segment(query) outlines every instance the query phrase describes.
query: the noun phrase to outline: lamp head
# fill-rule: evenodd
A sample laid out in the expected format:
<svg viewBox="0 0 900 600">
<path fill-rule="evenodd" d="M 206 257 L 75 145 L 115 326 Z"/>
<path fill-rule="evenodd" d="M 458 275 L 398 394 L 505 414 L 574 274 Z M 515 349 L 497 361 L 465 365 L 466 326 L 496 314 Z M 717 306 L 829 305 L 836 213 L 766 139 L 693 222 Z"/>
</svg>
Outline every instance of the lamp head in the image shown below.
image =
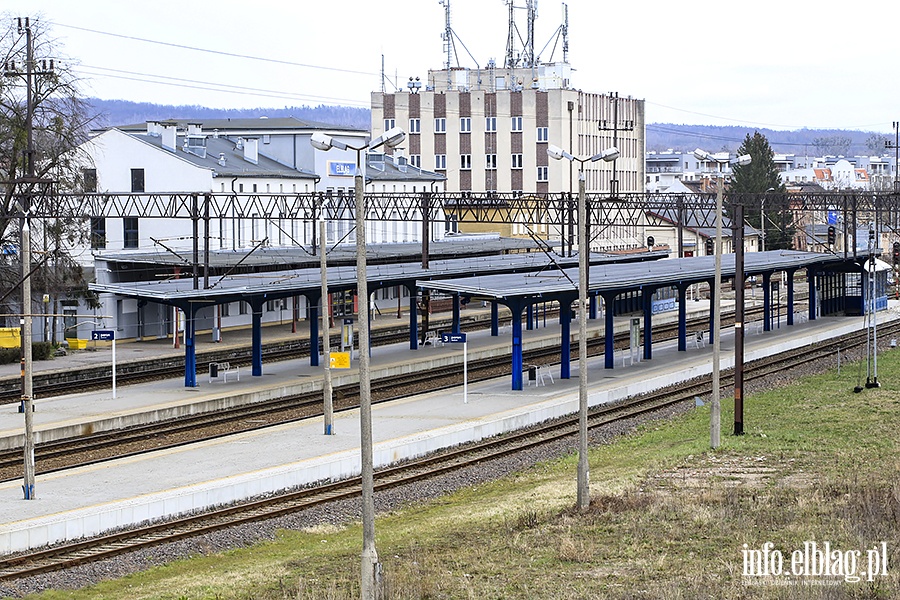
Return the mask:
<svg viewBox="0 0 900 600">
<path fill-rule="evenodd" d="M 382 145 L 385 145 L 392 148 L 402 143 L 406 135 L 402 129 L 398 127 L 395 127 L 388 130 L 381 135 L 370 142 L 368 146 L 369 149 L 374 149 Z"/>
<path fill-rule="evenodd" d="M 752 163 L 752 156 L 748 154 L 744 154 L 746 155 L 739 156 L 730 163 L 733 165 L 742 166 L 746 166 Z"/>
<path fill-rule="evenodd" d="M 694 150 L 693 154 L 697 159 L 702 161 L 706 161 L 711 159 L 711 155 L 710 153 L 699 148 Z"/>
<path fill-rule="evenodd" d="M 310 138 L 310 143 L 316 150 L 329 151 L 333 146 L 333 139 L 332 137 L 320 132 L 315 132 Z"/>
<path fill-rule="evenodd" d="M 590 160 L 594 162 L 601 160 L 608 162 L 615 160 L 620 157 L 620 152 L 617 147 L 613 146 L 591 157 Z"/>
<path fill-rule="evenodd" d="M 547 155 L 556 160 L 560 160 L 565 158 L 569 160 L 573 160 L 575 158 L 573 156 L 559 147 L 551 144 L 549 144 L 547 148 Z"/>
</svg>

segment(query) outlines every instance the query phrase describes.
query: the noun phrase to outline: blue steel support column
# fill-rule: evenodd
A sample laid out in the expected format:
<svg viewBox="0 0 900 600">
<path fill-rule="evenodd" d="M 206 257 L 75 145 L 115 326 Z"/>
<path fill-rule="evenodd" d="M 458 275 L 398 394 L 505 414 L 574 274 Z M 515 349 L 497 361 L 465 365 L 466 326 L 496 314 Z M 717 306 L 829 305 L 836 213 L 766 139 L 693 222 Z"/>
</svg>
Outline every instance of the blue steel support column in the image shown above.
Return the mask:
<svg viewBox="0 0 900 600">
<path fill-rule="evenodd" d="M 263 300 L 251 299 L 249 302 L 251 307 L 252 315 L 252 357 L 251 362 L 252 376 L 262 376 L 262 341 L 261 324 L 262 318 Z"/>
<path fill-rule="evenodd" d="M 493 300 L 491 303 L 491 336 L 499 336 L 499 304 L 497 300 Z"/>
<path fill-rule="evenodd" d="M 594 294 L 589 294 L 589 318 L 592 320 L 597 318 L 597 296 Z"/>
<path fill-rule="evenodd" d="M 787 325 L 790 326 L 794 325 L 794 276 L 795 270 L 788 269 L 787 272 Z"/>
<path fill-rule="evenodd" d="M 816 271 L 811 267 L 807 267 L 809 298 L 809 311 L 808 320 L 811 321 L 815 320 L 816 316 L 816 297 L 817 293 L 816 282 Z"/>
<path fill-rule="evenodd" d="M 195 345 L 195 312 L 191 304 L 179 306 L 184 313 L 185 319 L 185 387 L 197 387 L 196 373 L 197 371 Z"/>
<path fill-rule="evenodd" d="M 615 294 L 603 294 L 605 323 L 604 334 L 604 360 L 606 369 L 614 369 L 614 310 Z"/>
<path fill-rule="evenodd" d="M 655 289 L 645 288 L 642 289 L 643 316 L 644 324 L 643 357 L 646 361 L 652 359 L 652 299 Z"/>
<path fill-rule="evenodd" d="M 460 297 L 459 293 L 454 293 L 452 300 L 452 333 L 460 333 Z"/>
<path fill-rule="evenodd" d="M 309 339 L 310 351 L 310 366 L 316 367 L 319 366 L 319 356 L 320 352 L 319 341 L 319 324 L 320 320 L 319 311 L 319 303 L 321 297 L 321 293 L 317 294 L 310 294 L 306 295 L 309 310 L 308 319 L 310 326 L 310 335 Z M 328 335 L 327 331 L 323 334 Z"/>
<path fill-rule="evenodd" d="M 522 330 L 522 317 L 523 307 L 517 300 L 508 305 L 512 314 L 512 390 L 523 390 L 523 353 Z"/>
<path fill-rule="evenodd" d="M 763 280 L 763 331 L 767 332 L 771 330 L 772 315 L 771 296 L 771 272 L 765 272 L 762 274 Z"/>
<path fill-rule="evenodd" d="M 572 313 L 571 308 L 572 302 L 578 297 L 564 297 L 560 299 L 560 309 L 559 313 L 560 317 L 561 333 L 561 354 L 560 379 L 570 379 L 571 351 L 571 323 Z"/>
<path fill-rule="evenodd" d="M 533 325 L 534 321 L 534 304 L 528 304 L 526 308 L 526 330 L 532 330 L 534 329 Z"/>
<path fill-rule="evenodd" d="M 713 306 L 715 295 L 715 282 L 712 280 L 709 281 L 710 295 L 710 305 L 709 328 L 709 342 L 711 345 L 714 341 L 714 334 L 716 327 L 713 316 L 714 316 Z"/>
<path fill-rule="evenodd" d="M 678 351 L 686 351 L 686 340 L 687 336 L 686 329 L 686 291 L 689 284 L 683 283 L 677 284 L 678 302 Z"/>
<path fill-rule="evenodd" d="M 418 349 L 418 320 L 417 307 L 418 289 L 414 284 L 406 286 L 409 293 L 409 339 L 410 349 L 414 350 Z"/>
</svg>

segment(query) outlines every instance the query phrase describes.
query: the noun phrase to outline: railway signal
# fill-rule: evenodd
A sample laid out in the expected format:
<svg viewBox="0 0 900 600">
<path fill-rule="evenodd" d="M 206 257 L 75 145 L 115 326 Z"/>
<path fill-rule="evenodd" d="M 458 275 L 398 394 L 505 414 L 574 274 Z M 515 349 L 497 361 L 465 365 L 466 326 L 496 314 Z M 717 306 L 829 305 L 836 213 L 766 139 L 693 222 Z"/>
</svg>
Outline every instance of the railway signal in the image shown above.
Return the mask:
<svg viewBox="0 0 900 600">
<path fill-rule="evenodd" d="M 713 255 L 714 253 L 714 242 L 712 238 L 707 238 L 705 245 L 706 251 L 706 255 Z"/>
<path fill-rule="evenodd" d="M 833 247 L 836 242 L 836 228 L 832 225 L 830 225 L 827 230 L 827 242 L 829 247 Z"/>
</svg>

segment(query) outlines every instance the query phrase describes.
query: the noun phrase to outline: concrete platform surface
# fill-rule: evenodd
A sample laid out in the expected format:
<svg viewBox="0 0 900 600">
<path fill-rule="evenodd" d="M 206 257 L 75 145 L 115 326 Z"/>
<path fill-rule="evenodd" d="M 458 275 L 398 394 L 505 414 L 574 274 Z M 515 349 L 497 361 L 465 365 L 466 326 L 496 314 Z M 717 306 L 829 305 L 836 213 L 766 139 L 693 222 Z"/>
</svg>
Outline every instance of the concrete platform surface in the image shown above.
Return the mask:
<svg viewBox="0 0 900 600">
<path fill-rule="evenodd" d="M 324 436 L 321 418 L 277 427 L 63 472 L 37 476 L 35 500 L 22 500 L 21 480 L 0 485 L 0 501 L 4 507 L 0 527 L 0 554 L 95 534 L 119 527 L 217 505 L 279 489 L 359 474 L 359 427 L 357 410 L 336 415 L 334 436 Z M 462 389 L 434 392 L 372 407 L 376 468 L 445 447 L 494 435 L 577 411 L 578 365 L 573 361 L 572 378 L 547 385 L 511 391 L 508 377 L 470 385 L 468 403 L 463 403 Z M 602 356 L 589 360 L 589 401 L 593 405 L 609 402 L 711 372 L 711 346 L 678 353 L 674 341 L 654 345 L 654 359 L 623 367 L 619 357 L 614 370 L 604 370 Z M 821 319 L 746 337 L 746 361 L 861 329 L 862 317 Z M 733 366 L 733 334 L 723 331 L 721 368 Z M 418 355 L 431 352 L 445 355 L 462 350 L 453 346 L 415 351 Z M 270 377 L 299 378 L 298 367 L 284 364 L 285 372 Z M 393 349 L 385 347 L 383 356 L 373 355 L 373 366 L 384 365 Z M 146 393 L 162 398 L 167 382 L 161 382 Z M 202 387 L 200 393 L 230 387 L 232 382 Z M 879 316 L 883 320 L 897 318 L 896 308 Z M 527 333 L 549 333 L 551 328 Z M 101 398 L 95 404 L 110 402 Z"/>
</svg>

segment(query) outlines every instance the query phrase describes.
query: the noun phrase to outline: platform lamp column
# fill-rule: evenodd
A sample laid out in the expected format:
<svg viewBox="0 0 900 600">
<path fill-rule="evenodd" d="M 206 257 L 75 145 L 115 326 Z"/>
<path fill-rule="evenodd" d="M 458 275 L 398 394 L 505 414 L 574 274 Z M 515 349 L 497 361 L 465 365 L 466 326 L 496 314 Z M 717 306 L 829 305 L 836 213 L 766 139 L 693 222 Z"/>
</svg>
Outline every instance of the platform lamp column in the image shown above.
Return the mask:
<svg viewBox="0 0 900 600">
<path fill-rule="evenodd" d="M 361 455 L 362 518 L 363 524 L 363 549 L 361 555 L 361 599 L 374 600 L 381 597 L 382 579 L 375 543 L 374 477 L 371 396 L 371 386 L 369 366 L 369 303 L 366 264 L 365 227 L 366 216 L 364 192 L 364 183 L 361 160 L 363 151 L 374 149 L 383 145 L 394 148 L 405 139 L 404 130 L 394 127 L 360 148 L 351 146 L 322 133 L 313 134 L 310 140 L 312 147 L 326 152 L 332 148 L 356 151 L 355 197 L 356 227 L 357 290 L 359 302 L 359 352 Z"/>
<path fill-rule="evenodd" d="M 587 329 L 589 278 L 589 229 L 585 226 L 587 222 L 584 163 L 589 161 L 594 162 L 599 160 L 612 161 L 619 157 L 619 151 L 615 146 L 588 158 L 579 158 L 553 145 L 548 145 L 548 156 L 557 160 L 565 159 L 579 163 L 578 214 L 579 229 L 581 233 L 578 237 L 579 267 L 578 302 L 579 338 L 579 457 L 577 473 L 577 507 L 581 510 L 588 509 L 590 502 L 587 422 L 588 414 L 588 399 L 587 388 L 588 380 L 587 357 Z"/>
<path fill-rule="evenodd" d="M 321 326 L 323 333 L 323 353 L 324 365 L 323 388 L 324 435 L 334 435 L 334 430 L 332 378 L 330 362 L 330 337 L 329 298 L 327 276 L 326 235 L 325 203 L 324 199 L 320 209 L 319 228 L 319 246 L 321 281 Z"/>
<path fill-rule="evenodd" d="M 721 429 L 720 378 L 721 346 L 720 340 L 721 334 L 721 282 L 722 232 L 722 219 L 724 184 L 723 165 L 730 164 L 750 165 L 751 155 L 744 155 L 733 161 L 726 159 L 718 159 L 710 153 L 698 148 L 693 153 L 696 158 L 701 161 L 714 161 L 717 165 L 717 187 L 715 215 L 716 225 L 715 263 L 712 315 L 713 339 L 712 383 L 710 402 L 710 439 L 711 447 L 715 449 L 720 445 Z M 735 315 L 736 329 L 741 326 L 742 315 Z M 736 266 L 736 277 L 743 277 L 738 275 Z M 743 272 L 743 264 L 739 270 Z"/>
</svg>

